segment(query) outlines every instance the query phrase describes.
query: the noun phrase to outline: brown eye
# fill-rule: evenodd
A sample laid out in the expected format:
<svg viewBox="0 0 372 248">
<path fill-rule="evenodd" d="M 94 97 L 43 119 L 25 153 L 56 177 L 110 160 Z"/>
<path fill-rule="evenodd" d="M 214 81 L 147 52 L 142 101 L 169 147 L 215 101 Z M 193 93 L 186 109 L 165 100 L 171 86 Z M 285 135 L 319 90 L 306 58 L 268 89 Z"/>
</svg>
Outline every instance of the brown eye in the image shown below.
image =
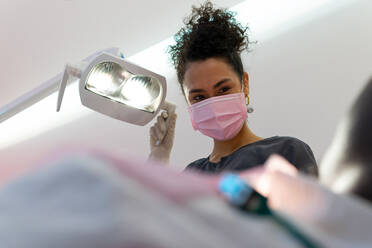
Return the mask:
<svg viewBox="0 0 372 248">
<path fill-rule="evenodd" d="M 203 100 L 206 98 L 202 95 L 197 95 L 193 97 L 192 100 L 194 102 L 198 102 Z"/>
<path fill-rule="evenodd" d="M 223 94 L 224 93 L 228 92 L 230 89 L 230 87 L 222 87 L 219 91 L 219 93 Z"/>
</svg>

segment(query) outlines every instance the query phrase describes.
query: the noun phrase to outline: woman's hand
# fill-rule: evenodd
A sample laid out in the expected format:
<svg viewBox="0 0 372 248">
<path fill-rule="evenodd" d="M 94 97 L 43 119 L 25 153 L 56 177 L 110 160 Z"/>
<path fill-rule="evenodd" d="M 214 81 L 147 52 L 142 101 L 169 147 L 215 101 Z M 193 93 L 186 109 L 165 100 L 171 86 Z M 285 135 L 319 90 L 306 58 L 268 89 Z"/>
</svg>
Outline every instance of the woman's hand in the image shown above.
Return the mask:
<svg viewBox="0 0 372 248">
<path fill-rule="evenodd" d="M 173 146 L 174 141 L 175 129 L 177 116 L 176 112 L 168 116 L 168 112 L 164 111 L 157 117 L 157 121 L 150 129 L 150 154 L 148 160 L 153 160 L 158 162 L 169 163 L 170 154 Z M 166 120 L 169 118 L 169 121 Z"/>
</svg>

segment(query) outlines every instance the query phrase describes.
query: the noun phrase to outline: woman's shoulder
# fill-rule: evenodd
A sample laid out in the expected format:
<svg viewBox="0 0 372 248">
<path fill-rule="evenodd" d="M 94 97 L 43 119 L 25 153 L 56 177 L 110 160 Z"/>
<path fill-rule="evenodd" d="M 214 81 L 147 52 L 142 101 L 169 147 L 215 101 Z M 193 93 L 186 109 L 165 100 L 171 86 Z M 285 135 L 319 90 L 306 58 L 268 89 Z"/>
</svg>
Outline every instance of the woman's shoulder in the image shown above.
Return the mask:
<svg viewBox="0 0 372 248">
<path fill-rule="evenodd" d="M 295 144 L 299 144 L 308 145 L 305 142 L 295 137 L 289 136 L 272 136 L 272 137 L 261 139 L 263 140 L 261 140 L 257 142 L 270 143 L 286 143 L 291 144 L 289 143 Z"/>
<path fill-rule="evenodd" d="M 208 163 L 208 158 L 201 158 L 199 159 L 198 159 L 192 162 L 186 166 L 185 170 L 192 169 L 199 169 L 199 170 L 204 168 Z"/>
<path fill-rule="evenodd" d="M 279 153 L 283 153 L 287 152 L 288 153 L 301 151 L 305 150 L 311 152 L 312 155 L 312 152 L 310 146 L 306 143 L 298 138 L 290 136 L 272 136 L 274 137 L 267 138 L 257 142 L 256 141 L 257 145 L 265 145 L 273 147 L 273 149 L 277 149 Z"/>
<path fill-rule="evenodd" d="M 298 138 L 290 136 L 277 136 L 277 142 L 282 144 L 284 149 L 285 148 L 291 150 L 307 150 L 311 152 L 312 153 L 310 146 L 306 143 Z"/>
<path fill-rule="evenodd" d="M 309 145 L 307 144 L 303 141 L 297 138 L 289 136 L 273 136 L 271 137 L 265 138 L 260 140 L 253 143 L 251 143 L 242 147 L 244 149 L 248 149 L 252 148 L 259 149 L 266 149 L 281 150 L 290 147 L 305 147 L 308 149 L 310 149 Z"/>
<path fill-rule="evenodd" d="M 317 163 L 314 155 L 312 150 L 308 144 L 301 140 L 297 138 L 288 136 L 280 136 L 278 142 L 282 143 L 281 144 L 281 148 L 278 153 L 284 157 L 298 168 L 304 172 L 309 174 L 318 175 Z"/>
<path fill-rule="evenodd" d="M 268 157 L 272 154 L 278 154 L 282 156 L 297 167 L 300 170 L 308 174 L 318 175 L 317 171 L 316 160 L 312 151 L 309 145 L 303 141 L 298 138 L 289 136 L 274 136 L 254 143 L 254 150 L 263 154 Z M 245 148 L 249 150 L 249 147 Z"/>
</svg>

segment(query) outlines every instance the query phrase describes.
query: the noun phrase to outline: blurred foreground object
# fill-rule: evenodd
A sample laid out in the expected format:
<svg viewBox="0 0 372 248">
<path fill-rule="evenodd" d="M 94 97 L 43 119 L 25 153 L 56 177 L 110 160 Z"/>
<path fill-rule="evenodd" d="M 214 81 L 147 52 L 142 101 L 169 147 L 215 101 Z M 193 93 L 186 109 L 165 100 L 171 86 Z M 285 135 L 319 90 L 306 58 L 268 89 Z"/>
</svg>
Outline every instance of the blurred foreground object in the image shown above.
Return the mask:
<svg viewBox="0 0 372 248">
<path fill-rule="evenodd" d="M 358 195 L 368 200 L 372 203 L 372 77 L 367 83 L 350 109 L 339 125 L 334 138 L 332 144 L 327 151 L 325 156 L 320 166 L 320 179 L 322 183 L 326 185 L 334 191 L 340 193 L 350 193 Z"/>
<path fill-rule="evenodd" d="M 41 248 L 77 247 L 81 248 L 102 247 L 108 248 L 139 247 L 297 247 L 300 245 L 287 232 L 268 218 L 243 214 L 225 203 L 217 193 L 217 183 L 221 177 L 178 172 L 157 164 L 146 164 L 114 158 L 97 152 L 78 152 L 54 160 L 2 185 L 0 190 L 0 239 L 3 247 L 14 248 L 36 247 Z M 326 247 L 368 247 L 372 242 L 372 236 L 369 231 L 372 221 L 372 211 L 371 206 L 357 199 L 336 195 L 308 178 L 295 177 L 280 172 L 276 172 L 278 197 L 286 196 L 287 201 L 275 206 L 280 213 Z M 275 198 L 269 196 L 270 201 Z"/>
</svg>

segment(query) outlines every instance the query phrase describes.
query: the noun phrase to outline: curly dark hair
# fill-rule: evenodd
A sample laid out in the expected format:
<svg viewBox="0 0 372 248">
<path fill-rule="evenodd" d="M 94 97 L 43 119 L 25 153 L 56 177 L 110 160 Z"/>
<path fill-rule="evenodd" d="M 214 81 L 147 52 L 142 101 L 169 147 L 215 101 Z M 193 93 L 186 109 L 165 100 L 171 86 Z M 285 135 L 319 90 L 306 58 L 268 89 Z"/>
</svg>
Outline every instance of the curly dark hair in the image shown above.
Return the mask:
<svg viewBox="0 0 372 248">
<path fill-rule="evenodd" d="M 247 33 L 249 27 L 244 27 L 236 21 L 235 17 L 236 13 L 223 9 L 215 9 L 209 0 L 199 7 L 192 6 L 192 14 L 184 19 L 185 26 L 178 31 L 174 37 L 176 44 L 169 46 L 167 51 L 169 54 L 171 62 L 174 66 L 177 72 L 177 77 L 184 95 L 183 84 L 187 63 L 197 61 L 203 60 L 214 57 L 224 58 L 232 67 L 241 80 L 243 76 L 244 71 L 240 55 L 242 51 L 247 50 L 250 43 Z"/>
</svg>

